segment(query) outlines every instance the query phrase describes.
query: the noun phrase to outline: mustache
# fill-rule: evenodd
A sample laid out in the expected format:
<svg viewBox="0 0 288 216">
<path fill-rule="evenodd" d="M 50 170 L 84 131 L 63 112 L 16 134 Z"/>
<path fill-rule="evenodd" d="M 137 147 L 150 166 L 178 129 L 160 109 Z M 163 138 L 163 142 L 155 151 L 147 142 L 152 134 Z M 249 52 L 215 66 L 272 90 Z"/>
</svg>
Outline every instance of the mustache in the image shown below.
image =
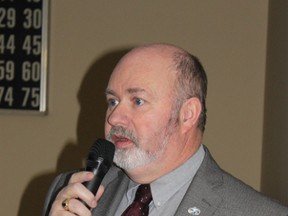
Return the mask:
<svg viewBox="0 0 288 216">
<path fill-rule="evenodd" d="M 126 138 L 127 138 L 133 142 L 137 147 L 139 146 L 139 142 L 138 139 L 133 132 L 133 131 L 130 130 L 121 126 L 112 126 L 110 130 L 106 137 L 106 139 L 112 142 L 113 141 L 112 139 L 114 135 L 120 136 L 118 135 L 120 135 Z"/>
</svg>

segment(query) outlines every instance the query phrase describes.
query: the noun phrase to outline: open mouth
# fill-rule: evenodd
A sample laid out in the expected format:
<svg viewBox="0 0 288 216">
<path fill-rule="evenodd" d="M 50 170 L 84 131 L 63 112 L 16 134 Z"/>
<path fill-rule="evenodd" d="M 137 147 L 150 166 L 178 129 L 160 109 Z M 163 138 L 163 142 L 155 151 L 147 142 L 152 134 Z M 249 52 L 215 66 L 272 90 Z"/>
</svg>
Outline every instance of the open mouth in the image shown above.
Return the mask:
<svg viewBox="0 0 288 216">
<path fill-rule="evenodd" d="M 115 147 L 120 149 L 122 148 L 126 148 L 130 146 L 134 145 L 134 142 L 130 139 L 124 136 L 120 135 L 113 134 L 115 135 L 112 136 L 112 140 L 115 145 Z"/>
</svg>

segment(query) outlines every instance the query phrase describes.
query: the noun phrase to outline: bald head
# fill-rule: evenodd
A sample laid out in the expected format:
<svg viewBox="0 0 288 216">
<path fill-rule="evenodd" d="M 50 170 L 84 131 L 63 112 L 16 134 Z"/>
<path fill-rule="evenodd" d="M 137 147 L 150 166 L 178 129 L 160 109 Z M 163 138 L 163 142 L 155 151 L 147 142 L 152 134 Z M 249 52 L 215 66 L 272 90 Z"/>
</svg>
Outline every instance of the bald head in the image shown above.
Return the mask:
<svg viewBox="0 0 288 216">
<path fill-rule="evenodd" d="M 141 46 L 134 48 L 123 57 L 122 60 L 130 57 L 144 54 L 150 55 L 151 57 L 155 58 L 159 57 L 164 58 L 171 61 L 171 64 L 173 64 L 173 57 L 175 54 L 176 53 L 186 53 L 186 51 L 180 48 L 170 44 L 158 43 L 156 44 L 150 44 Z"/>
</svg>

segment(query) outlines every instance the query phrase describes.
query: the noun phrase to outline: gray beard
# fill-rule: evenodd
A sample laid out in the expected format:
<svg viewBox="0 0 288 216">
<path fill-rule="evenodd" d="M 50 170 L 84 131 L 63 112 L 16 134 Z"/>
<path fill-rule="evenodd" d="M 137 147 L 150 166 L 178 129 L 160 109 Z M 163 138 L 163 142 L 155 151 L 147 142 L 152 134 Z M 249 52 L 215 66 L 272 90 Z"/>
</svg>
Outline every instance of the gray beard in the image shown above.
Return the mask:
<svg viewBox="0 0 288 216">
<path fill-rule="evenodd" d="M 137 147 L 136 148 L 130 149 L 116 149 L 114 157 L 114 161 L 116 165 L 124 169 L 125 170 L 131 170 L 140 166 L 142 166 L 150 163 L 158 158 L 158 154 L 150 154 L 141 149 Z"/>
<path fill-rule="evenodd" d="M 112 142 L 112 138 L 114 134 L 117 134 L 125 137 L 131 140 L 135 145 L 135 147 L 131 149 L 117 149 L 116 147 L 114 158 L 113 160 L 116 165 L 123 169 L 127 171 L 142 166 L 146 165 L 158 159 L 162 154 L 165 150 L 170 138 L 172 137 L 173 131 L 178 127 L 177 118 L 177 112 L 174 111 L 173 114 L 162 131 L 161 134 L 154 134 L 155 138 L 160 136 L 161 143 L 156 151 L 152 153 L 141 149 L 139 141 L 132 131 L 120 126 L 116 126 L 112 127 L 108 134 L 107 133 L 106 139 Z"/>
<path fill-rule="evenodd" d="M 113 134 L 117 134 L 125 137 L 130 139 L 135 145 L 135 147 L 130 149 L 117 149 L 116 147 L 114 158 L 113 160 L 116 165 L 123 169 L 127 171 L 150 163 L 156 160 L 161 156 L 165 149 L 171 134 L 171 130 L 168 130 L 169 126 L 164 129 L 162 134 L 160 135 L 162 140 L 161 144 L 158 149 L 154 152 L 153 153 L 149 152 L 146 151 L 140 148 L 140 145 L 138 139 L 134 136 L 133 132 L 126 129 L 122 127 L 112 127 L 109 133 L 106 138 L 108 139 L 106 140 L 112 141 L 112 138 Z"/>
</svg>

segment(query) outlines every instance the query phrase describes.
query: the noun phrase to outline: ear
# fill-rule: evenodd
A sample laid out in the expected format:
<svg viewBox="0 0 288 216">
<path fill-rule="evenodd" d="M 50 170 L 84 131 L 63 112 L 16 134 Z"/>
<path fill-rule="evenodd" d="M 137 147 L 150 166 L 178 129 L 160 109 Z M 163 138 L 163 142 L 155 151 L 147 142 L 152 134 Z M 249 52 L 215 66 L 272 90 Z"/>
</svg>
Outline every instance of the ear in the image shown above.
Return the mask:
<svg viewBox="0 0 288 216">
<path fill-rule="evenodd" d="M 201 113 L 202 108 L 200 100 L 196 97 L 194 97 L 187 99 L 183 104 L 180 113 L 180 120 L 182 127 L 183 128 L 185 132 L 189 130 L 194 127 L 195 128 L 197 128 L 199 117 Z"/>
</svg>

